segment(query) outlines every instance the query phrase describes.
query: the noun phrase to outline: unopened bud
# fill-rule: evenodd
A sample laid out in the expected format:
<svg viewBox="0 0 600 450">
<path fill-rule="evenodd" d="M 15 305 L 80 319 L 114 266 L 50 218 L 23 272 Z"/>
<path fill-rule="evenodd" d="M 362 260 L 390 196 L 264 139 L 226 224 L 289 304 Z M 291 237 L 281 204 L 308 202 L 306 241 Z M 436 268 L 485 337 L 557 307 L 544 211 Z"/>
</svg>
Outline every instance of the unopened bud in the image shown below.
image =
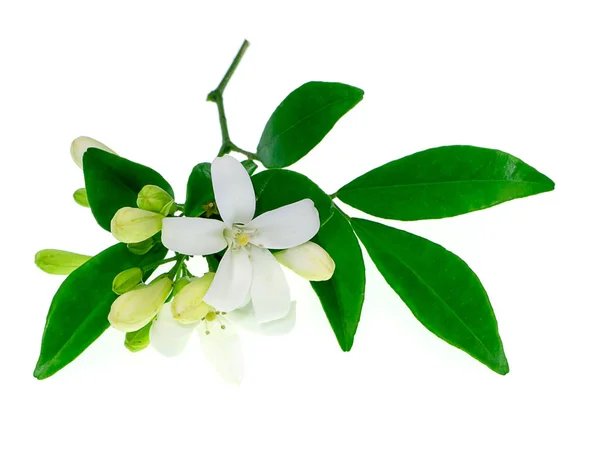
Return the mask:
<svg viewBox="0 0 600 450">
<path fill-rule="evenodd" d="M 190 278 L 186 276 L 179 279 L 174 283 L 173 291 L 173 295 L 175 296 L 186 286 L 191 282 Z"/>
<path fill-rule="evenodd" d="M 76 203 L 84 207 L 90 207 L 87 195 L 87 192 L 85 188 L 80 188 L 74 192 L 73 197 Z"/>
<path fill-rule="evenodd" d="M 141 209 L 161 214 L 165 216 L 170 214 L 174 205 L 174 200 L 166 191 L 159 187 L 154 185 L 145 185 L 139 193 L 137 199 L 137 206 Z"/>
<path fill-rule="evenodd" d="M 180 292 L 176 295 L 171 303 L 171 311 L 174 319 L 183 324 L 193 323 L 205 318 L 207 314 L 211 311 L 212 307 L 204 302 L 203 299 L 211 284 L 216 274 L 209 272 L 202 277 L 194 279 L 188 284 L 182 288 Z"/>
<path fill-rule="evenodd" d="M 311 281 L 320 281 L 329 280 L 333 275 L 335 268 L 335 263 L 329 254 L 323 248 L 316 244 L 310 241 L 301 245 L 275 253 L 274 255 L 278 262 L 304 278 Z"/>
<path fill-rule="evenodd" d="M 83 255 L 66 251 L 53 249 L 45 249 L 36 253 L 35 258 L 35 265 L 46 273 L 58 275 L 68 275 L 91 258 L 91 256 Z"/>
<path fill-rule="evenodd" d="M 80 136 L 73 141 L 71 145 L 71 155 L 75 163 L 79 168 L 83 169 L 83 155 L 87 150 L 89 148 L 96 148 L 110 153 L 115 154 L 115 152 L 100 142 L 94 139 L 84 136 Z"/>
<path fill-rule="evenodd" d="M 139 330 L 126 333 L 124 344 L 127 349 L 132 352 L 137 352 L 143 350 L 149 346 L 150 342 L 150 330 L 152 326 L 152 320 Z"/>
<path fill-rule="evenodd" d="M 166 277 L 162 277 L 155 280 L 148 285 L 141 285 L 132 290 L 120 295 L 113 303 L 108 318 L 111 325 L 119 331 L 129 332 L 139 330 L 151 321 L 161 308 L 171 291 L 172 287 L 172 282 L 170 278 Z"/>
<path fill-rule="evenodd" d="M 113 292 L 120 295 L 125 293 L 133 289 L 142 282 L 143 274 L 142 269 L 138 267 L 134 267 L 121 272 L 114 279 L 112 284 L 112 288 Z"/>
<path fill-rule="evenodd" d="M 125 207 L 118 210 L 111 221 L 111 232 L 115 238 L 121 242 L 128 243 L 139 243 L 151 237 L 157 233 L 162 229 L 162 221 L 164 217 L 160 214 L 136 208 Z"/>
</svg>

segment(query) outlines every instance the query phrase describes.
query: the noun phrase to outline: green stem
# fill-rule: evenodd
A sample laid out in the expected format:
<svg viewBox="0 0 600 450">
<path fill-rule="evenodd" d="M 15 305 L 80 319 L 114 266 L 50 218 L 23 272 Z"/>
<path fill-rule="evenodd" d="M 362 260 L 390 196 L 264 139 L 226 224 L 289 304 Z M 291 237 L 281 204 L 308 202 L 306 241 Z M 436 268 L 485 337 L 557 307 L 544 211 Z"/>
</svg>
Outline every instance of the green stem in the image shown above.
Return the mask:
<svg viewBox="0 0 600 450">
<path fill-rule="evenodd" d="M 175 261 L 179 258 L 176 256 L 174 257 L 168 258 L 149 265 L 143 267 L 142 269 L 145 273 L 146 272 L 160 266 L 161 265 L 171 262 Z"/>
<path fill-rule="evenodd" d="M 187 258 L 187 256 L 182 254 L 177 253 L 175 257 L 170 259 L 175 260 L 177 260 L 177 262 L 173 267 L 168 273 L 167 276 L 172 280 L 174 279 L 177 274 L 178 274 L 181 267 L 184 263 Z"/>
<path fill-rule="evenodd" d="M 351 222 L 351 218 L 336 204 L 332 202 L 333 205 L 336 210 L 349 222 Z"/>
<path fill-rule="evenodd" d="M 229 133 L 223 98 L 224 91 L 246 51 L 249 46 L 249 42 L 245 39 L 244 41 L 226 73 L 216 89 L 210 92 L 207 97 L 207 101 L 215 102 L 217 106 L 222 138 L 222 144 L 218 154 L 219 157 L 233 151 L 243 154 L 249 159 L 258 159 L 255 153 L 245 151 L 232 143 Z"/>
</svg>

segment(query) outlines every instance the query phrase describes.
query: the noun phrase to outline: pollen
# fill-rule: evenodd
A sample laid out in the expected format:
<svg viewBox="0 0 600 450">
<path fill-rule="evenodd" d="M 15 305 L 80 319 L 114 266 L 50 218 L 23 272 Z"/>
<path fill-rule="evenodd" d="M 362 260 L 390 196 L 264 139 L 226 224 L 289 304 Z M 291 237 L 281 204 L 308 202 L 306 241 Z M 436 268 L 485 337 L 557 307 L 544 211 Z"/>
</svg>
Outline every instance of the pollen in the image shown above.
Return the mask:
<svg viewBox="0 0 600 450">
<path fill-rule="evenodd" d="M 249 240 L 249 236 L 243 233 L 242 234 L 238 234 L 235 238 L 237 243 L 241 246 L 245 246 L 248 244 Z"/>
</svg>

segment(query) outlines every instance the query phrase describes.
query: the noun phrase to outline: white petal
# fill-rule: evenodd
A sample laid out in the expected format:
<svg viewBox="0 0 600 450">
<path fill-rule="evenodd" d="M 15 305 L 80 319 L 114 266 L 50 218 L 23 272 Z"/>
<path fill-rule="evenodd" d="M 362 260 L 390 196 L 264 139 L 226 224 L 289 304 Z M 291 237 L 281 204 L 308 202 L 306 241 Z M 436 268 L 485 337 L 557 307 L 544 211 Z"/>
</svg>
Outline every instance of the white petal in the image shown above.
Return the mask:
<svg viewBox="0 0 600 450">
<path fill-rule="evenodd" d="M 259 323 L 256 317 L 253 309 L 251 305 L 227 313 L 227 318 L 236 325 L 249 331 L 259 334 L 271 336 L 280 336 L 288 333 L 294 328 L 296 320 L 296 302 L 292 300 L 288 314 L 284 317 L 280 319 L 263 323 Z"/>
<path fill-rule="evenodd" d="M 224 249 L 228 245 L 223 234 L 226 227 L 222 221 L 203 218 L 175 217 L 163 219 L 162 240 L 163 244 L 170 250 L 187 255 L 206 255 L 216 253 Z"/>
<path fill-rule="evenodd" d="M 258 322 L 262 323 L 280 319 L 286 316 L 290 309 L 290 291 L 282 269 L 274 257 L 268 250 L 253 246 L 249 246 L 252 265 L 252 283 L 250 291 L 253 306 Z"/>
<path fill-rule="evenodd" d="M 253 220 L 250 225 L 257 229 L 257 234 L 251 237 L 250 242 L 258 246 L 273 249 L 285 249 L 302 244 L 310 240 L 318 231 L 320 227 L 319 215 L 311 199 L 305 199 L 298 202 L 264 213 Z"/>
<path fill-rule="evenodd" d="M 70 149 L 71 155 L 75 163 L 79 168 L 83 169 L 83 155 L 87 150 L 89 148 L 95 148 L 109 152 L 115 154 L 115 152 L 102 143 L 92 138 L 84 136 L 80 136 L 73 141 Z"/>
<path fill-rule="evenodd" d="M 192 324 L 184 325 L 176 321 L 173 317 L 171 311 L 170 304 L 165 304 L 158 314 L 157 318 L 153 324 L 150 331 L 150 341 L 152 346 L 160 353 L 166 356 L 175 356 L 180 354 L 184 349 L 191 335 L 198 324 Z"/>
<path fill-rule="evenodd" d="M 229 383 L 240 385 L 244 374 L 244 363 L 242 347 L 240 337 L 231 324 L 224 322 L 225 329 L 222 329 L 218 326 L 208 326 L 210 333 L 206 334 L 204 326 L 198 326 L 198 332 L 202 349 L 205 356 L 223 379 Z"/>
<path fill-rule="evenodd" d="M 215 159 L 212 164 L 211 169 L 212 182 L 215 195 L 215 199 L 219 213 L 225 223 L 230 226 L 234 223 L 246 224 L 252 220 L 255 210 L 255 195 L 253 186 L 249 175 L 241 163 L 231 156 L 226 155 Z"/>
<path fill-rule="evenodd" d="M 239 307 L 246 303 L 252 280 L 252 266 L 248 253 L 244 248 L 235 250 L 230 247 L 225 254 L 220 263 L 213 281 L 208 291 L 204 297 L 204 301 L 219 311 L 223 311 L 228 312 Z"/>
</svg>

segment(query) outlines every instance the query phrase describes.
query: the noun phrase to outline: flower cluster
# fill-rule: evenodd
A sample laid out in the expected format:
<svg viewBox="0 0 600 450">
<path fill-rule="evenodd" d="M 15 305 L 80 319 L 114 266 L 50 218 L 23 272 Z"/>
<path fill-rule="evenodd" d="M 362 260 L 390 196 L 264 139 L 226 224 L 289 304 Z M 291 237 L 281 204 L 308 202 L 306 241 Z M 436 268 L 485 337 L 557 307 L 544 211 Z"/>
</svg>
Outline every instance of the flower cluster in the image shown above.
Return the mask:
<svg viewBox="0 0 600 450">
<path fill-rule="evenodd" d="M 243 165 L 231 156 L 225 155 L 214 160 L 211 166 L 211 176 L 214 195 L 211 217 L 186 217 L 169 193 L 158 186 L 146 185 L 139 191 L 136 208 L 123 206 L 114 215 L 110 223 L 111 234 L 136 254 L 144 254 L 152 248 L 158 234 L 164 247 L 175 252 L 175 256 L 155 263 L 150 267 L 132 267 L 118 273 L 112 283 L 112 290 L 118 296 L 111 305 L 108 320 L 114 329 L 127 333 L 126 346 L 133 351 L 139 351 L 150 344 L 163 355 L 172 356 L 180 354 L 193 333 L 197 332 L 204 355 L 226 381 L 239 384 L 243 376 L 244 365 L 238 328 L 268 335 L 277 335 L 289 332 L 295 324 L 295 306 L 281 264 L 308 280 L 321 281 L 331 278 L 336 265 L 325 250 L 311 240 L 320 228 L 319 213 L 309 198 L 255 216 L 256 199 L 251 179 Z M 37 266 L 50 273 L 67 274 L 87 261 L 90 257 L 57 250 L 43 250 L 36 257 Z M 90 138 L 80 137 L 73 142 L 71 150 L 74 161 L 81 167 L 84 152 L 91 147 L 113 153 L 108 147 Z M 193 256 L 207 256 L 216 266 L 201 276 L 194 276 L 185 263 Z M 144 283 L 145 273 L 163 263 L 176 262 L 172 270 Z M 79 189 L 75 196 L 79 204 L 88 205 L 85 189 Z"/>
</svg>

